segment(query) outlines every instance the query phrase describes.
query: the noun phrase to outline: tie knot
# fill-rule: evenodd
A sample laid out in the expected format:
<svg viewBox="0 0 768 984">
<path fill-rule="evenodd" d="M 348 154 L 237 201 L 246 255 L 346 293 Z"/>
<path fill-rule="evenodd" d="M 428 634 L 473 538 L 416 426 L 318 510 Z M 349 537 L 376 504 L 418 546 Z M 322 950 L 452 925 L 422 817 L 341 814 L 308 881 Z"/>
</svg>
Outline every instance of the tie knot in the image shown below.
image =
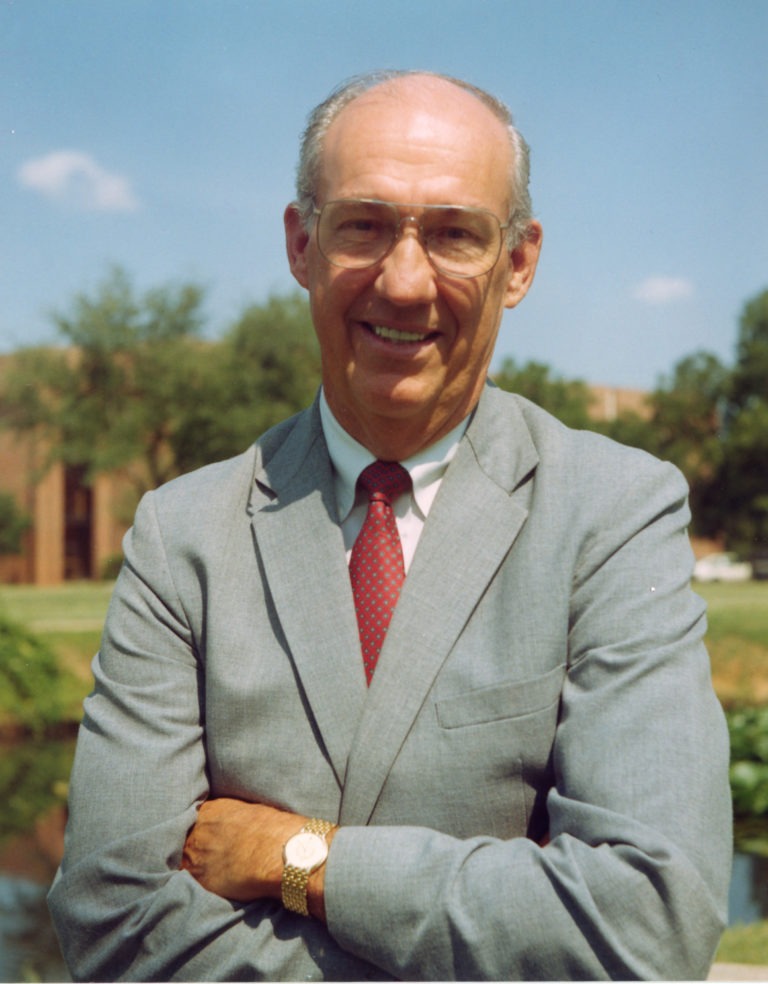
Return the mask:
<svg viewBox="0 0 768 984">
<path fill-rule="evenodd" d="M 358 479 L 358 486 L 364 490 L 371 499 L 376 495 L 384 497 L 390 502 L 403 492 L 410 490 L 411 486 L 411 479 L 407 470 L 397 462 L 388 462 L 377 460 L 362 471 Z"/>
</svg>

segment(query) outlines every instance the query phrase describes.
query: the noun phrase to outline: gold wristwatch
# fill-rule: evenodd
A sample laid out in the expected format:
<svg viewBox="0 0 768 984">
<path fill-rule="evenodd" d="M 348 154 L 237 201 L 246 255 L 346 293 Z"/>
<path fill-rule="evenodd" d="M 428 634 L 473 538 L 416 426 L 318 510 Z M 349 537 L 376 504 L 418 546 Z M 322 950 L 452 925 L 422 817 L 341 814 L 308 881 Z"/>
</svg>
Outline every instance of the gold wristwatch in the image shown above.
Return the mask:
<svg viewBox="0 0 768 984">
<path fill-rule="evenodd" d="M 305 916 L 309 915 L 307 904 L 307 885 L 310 874 L 318 869 L 326 860 L 329 849 L 325 837 L 336 825 L 330 821 L 313 818 L 306 823 L 297 834 L 293 835 L 285 844 L 283 850 L 284 867 L 281 884 L 282 903 L 288 910 Z"/>
</svg>

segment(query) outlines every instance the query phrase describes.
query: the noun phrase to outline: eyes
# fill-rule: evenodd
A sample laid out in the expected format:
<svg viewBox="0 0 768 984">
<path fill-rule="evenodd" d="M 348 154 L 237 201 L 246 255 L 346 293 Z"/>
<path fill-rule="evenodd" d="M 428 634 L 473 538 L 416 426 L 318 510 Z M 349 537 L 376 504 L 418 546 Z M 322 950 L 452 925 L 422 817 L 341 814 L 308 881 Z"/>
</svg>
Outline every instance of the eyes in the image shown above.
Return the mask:
<svg viewBox="0 0 768 984">
<path fill-rule="evenodd" d="M 431 263 L 438 272 L 453 277 L 476 277 L 490 270 L 500 255 L 503 231 L 507 228 L 493 212 L 482 208 L 448 205 L 410 205 L 367 199 L 343 199 L 328 202 L 314 213 L 317 218 L 317 237 L 320 251 L 330 263 L 346 269 L 365 269 L 383 260 L 394 247 L 408 225 L 414 227 Z"/>
<path fill-rule="evenodd" d="M 331 231 L 334 235 L 364 242 L 370 241 L 382 236 L 388 236 L 391 231 L 391 225 L 380 219 L 361 217 L 351 217 L 347 218 L 341 218 Z"/>
<path fill-rule="evenodd" d="M 390 214 L 385 216 L 340 216 L 337 222 L 330 231 L 332 235 L 341 239 L 362 244 L 383 241 L 389 242 L 396 237 L 402 221 L 399 215 Z M 483 242 L 483 232 L 474 227 L 469 217 L 462 217 L 461 221 L 434 216 L 428 216 L 418 223 L 424 241 L 428 244 L 458 244 L 471 245 Z"/>
</svg>

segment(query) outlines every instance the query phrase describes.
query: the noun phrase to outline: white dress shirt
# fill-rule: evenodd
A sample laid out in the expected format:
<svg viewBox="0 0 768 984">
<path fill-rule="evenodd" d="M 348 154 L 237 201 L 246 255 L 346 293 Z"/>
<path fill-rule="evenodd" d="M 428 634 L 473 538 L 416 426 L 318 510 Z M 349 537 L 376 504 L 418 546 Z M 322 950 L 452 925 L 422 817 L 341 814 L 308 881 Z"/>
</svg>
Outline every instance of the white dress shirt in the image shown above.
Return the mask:
<svg viewBox="0 0 768 984">
<path fill-rule="evenodd" d="M 423 527 L 448 465 L 455 453 L 469 421 L 469 416 L 439 441 L 400 463 L 410 473 L 413 493 L 403 493 L 392 503 L 402 546 L 405 571 L 409 569 Z M 356 494 L 357 479 L 364 468 L 376 460 L 372 453 L 348 434 L 335 418 L 321 390 L 320 403 L 321 423 L 334 470 L 336 500 L 348 561 L 355 540 L 364 522 L 368 504 L 365 493 Z"/>
</svg>

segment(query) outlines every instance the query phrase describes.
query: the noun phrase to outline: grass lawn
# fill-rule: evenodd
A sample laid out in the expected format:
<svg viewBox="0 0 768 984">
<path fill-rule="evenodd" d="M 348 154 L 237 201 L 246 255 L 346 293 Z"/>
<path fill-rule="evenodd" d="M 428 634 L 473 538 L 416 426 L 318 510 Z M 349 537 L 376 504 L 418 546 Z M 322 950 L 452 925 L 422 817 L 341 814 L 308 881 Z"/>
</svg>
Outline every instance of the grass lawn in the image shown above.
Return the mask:
<svg viewBox="0 0 768 984">
<path fill-rule="evenodd" d="M 29 586 L 0 586 L 0 605 L 7 615 L 41 635 L 57 631 L 66 633 L 88 630 L 99 634 L 113 587 L 113 582 L 70 582 L 63 585 L 48 588 Z"/>
<path fill-rule="evenodd" d="M 746 705 L 768 705 L 768 581 L 753 581 L 740 584 L 694 584 L 695 591 L 707 602 L 709 627 L 707 637 L 715 688 L 722 703 L 728 708 Z"/>
<path fill-rule="evenodd" d="M 102 627 L 113 584 L 97 582 L 76 582 L 50 588 L 40 588 L 29 586 L 0 586 L 0 609 L 13 620 L 22 624 L 42 639 L 56 654 L 62 668 L 67 671 L 61 681 L 60 694 L 68 715 L 73 720 L 80 720 L 83 699 L 92 689 L 91 661 L 99 645 Z"/>
<path fill-rule="evenodd" d="M 768 965 L 768 920 L 747 925 L 739 925 L 731 927 L 725 931 L 716 955 L 716 961 L 723 963 Z"/>
</svg>

